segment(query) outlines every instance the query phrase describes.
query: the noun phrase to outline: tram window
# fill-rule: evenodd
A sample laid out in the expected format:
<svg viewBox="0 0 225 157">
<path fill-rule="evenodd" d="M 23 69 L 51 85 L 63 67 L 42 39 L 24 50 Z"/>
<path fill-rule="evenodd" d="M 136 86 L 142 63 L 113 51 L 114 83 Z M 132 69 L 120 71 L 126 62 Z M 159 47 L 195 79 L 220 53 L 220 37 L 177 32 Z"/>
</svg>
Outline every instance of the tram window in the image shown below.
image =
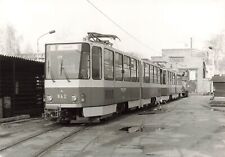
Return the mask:
<svg viewBox="0 0 225 157">
<path fill-rule="evenodd" d="M 173 73 L 171 73 L 172 83 L 174 86 L 174 78 Z"/>
<path fill-rule="evenodd" d="M 137 80 L 137 60 L 132 58 L 131 59 L 131 80 L 132 82 L 136 82 Z"/>
<path fill-rule="evenodd" d="M 153 83 L 154 81 L 154 69 L 152 65 L 150 65 L 150 82 Z"/>
<path fill-rule="evenodd" d="M 79 78 L 82 79 L 89 79 L 90 77 L 89 73 L 89 69 L 90 65 L 89 66 L 90 62 L 89 64 L 90 60 L 90 54 L 89 52 L 91 51 L 85 52 L 87 51 L 83 51 L 81 56 L 80 59 L 81 57 L 80 62 L 81 62 L 80 65 L 81 63 L 80 67 Z M 66 66 L 65 64 L 64 69 Z M 68 57 L 71 58 L 71 57 L 72 56 Z M 62 61 L 61 65 L 63 63 Z M 67 69 L 69 69 L 68 67 Z M 67 63 L 68 65 L 68 62 Z"/>
<path fill-rule="evenodd" d="M 131 74 L 130 63 L 130 57 L 126 56 L 124 56 L 124 80 L 126 81 L 130 81 Z"/>
<path fill-rule="evenodd" d="M 179 75 L 177 75 L 177 83 L 178 85 L 182 85 L 182 77 Z"/>
<path fill-rule="evenodd" d="M 158 83 L 163 84 L 163 76 L 162 69 L 159 68 L 160 76 L 160 82 Z"/>
<path fill-rule="evenodd" d="M 174 74 L 175 85 L 177 85 L 177 76 L 178 75 Z"/>
<path fill-rule="evenodd" d="M 158 83 L 159 85 L 161 81 L 161 77 L 160 70 L 161 69 L 157 68 L 158 70 L 157 69 L 158 73 Z"/>
<path fill-rule="evenodd" d="M 172 81 L 173 86 L 174 84 L 174 73 L 171 73 Z"/>
<path fill-rule="evenodd" d="M 122 54 L 116 53 L 115 54 L 115 79 L 118 81 L 122 81 L 123 79 L 123 58 Z"/>
<path fill-rule="evenodd" d="M 168 70 L 168 81 L 170 85 L 171 83 L 170 72 Z"/>
<path fill-rule="evenodd" d="M 154 83 L 157 83 L 158 75 L 157 67 L 154 66 Z"/>
<path fill-rule="evenodd" d="M 160 71 L 158 67 L 156 67 L 157 71 L 157 83 L 160 84 Z"/>
<path fill-rule="evenodd" d="M 175 85 L 176 84 L 175 73 L 173 73 L 173 84 Z"/>
<path fill-rule="evenodd" d="M 173 77 L 173 73 L 171 71 L 171 83 L 173 86 L 174 82 Z"/>
<path fill-rule="evenodd" d="M 139 74 L 140 65 L 140 61 L 137 61 L 137 82 L 139 82 L 140 72 Z"/>
<path fill-rule="evenodd" d="M 145 83 L 149 83 L 150 82 L 149 69 L 149 64 L 144 63 L 144 81 Z"/>
<path fill-rule="evenodd" d="M 166 84 L 166 72 L 167 71 L 163 70 L 163 84 Z"/>
<path fill-rule="evenodd" d="M 104 49 L 104 76 L 105 80 L 113 80 L 114 78 L 114 65 L 113 67 L 114 58 L 113 51 L 112 51 L 108 49 Z"/>
<path fill-rule="evenodd" d="M 92 49 L 92 78 L 95 80 L 100 80 L 102 77 L 102 69 L 101 64 L 102 66 L 101 62 L 102 64 L 102 49 L 99 47 L 93 46 Z"/>
</svg>

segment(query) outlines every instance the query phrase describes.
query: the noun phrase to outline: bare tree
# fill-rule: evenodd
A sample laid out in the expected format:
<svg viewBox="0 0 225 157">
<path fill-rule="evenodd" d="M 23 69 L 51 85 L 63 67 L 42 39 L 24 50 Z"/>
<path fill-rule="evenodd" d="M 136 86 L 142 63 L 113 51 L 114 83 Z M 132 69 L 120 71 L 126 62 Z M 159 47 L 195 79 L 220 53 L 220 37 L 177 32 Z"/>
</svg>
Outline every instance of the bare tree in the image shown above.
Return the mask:
<svg viewBox="0 0 225 157">
<path fill-rule="evenodd" d="M 5 46 L 4 42 L 5 44 L 4 37 L 4 32 L 0 27 L 0 35 L 1 33 L 0 40 L 0 54 L 5 54 Z"/>
<path fill-rule="evenodd" d="M 213 57 L 215 69 L 216 74 L 217 73 L 225 73 L 225 68 L 224 70 L 225 64 L 225 31 L 222 32 L 222 33 L 215 36 L 207 43 L 208 46 L 214 54 L 214 59 Z"/>
<path fill-rule="evenodd" d="M 5 35 L 5 50 L 7 54 L 12 55 L 20 54 L 21 53 L 20 50 L 20 44 L 22 40 L 22 36 L 18 36 L 14 27 L 12 26 L 14 25 L 8 25 L 6 26 Z"/>
</svg>

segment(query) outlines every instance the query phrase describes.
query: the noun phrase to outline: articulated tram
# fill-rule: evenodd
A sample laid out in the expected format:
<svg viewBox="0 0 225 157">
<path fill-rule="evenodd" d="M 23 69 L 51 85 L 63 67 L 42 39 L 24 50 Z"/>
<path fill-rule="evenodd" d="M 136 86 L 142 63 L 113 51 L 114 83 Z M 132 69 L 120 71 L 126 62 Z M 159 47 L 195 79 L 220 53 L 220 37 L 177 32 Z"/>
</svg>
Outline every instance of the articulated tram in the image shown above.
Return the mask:
<svg viewBox="0 0 225 157">
<path fill-rule="evenodd" d="M 75 120 L 83 117 L 88 118 L 102 118 L 111 114 L 125 112 L 130 109 L 135 108 L 140 108 L 149 104 L 153 104 L 163 102 L 180 97 L 186 93 L 182 85 L 182 78 L 173 71 L 167 69 L 163 69 L 147 60 L 142 60 L 137 57 L 127 54 L 119 50 L 113 48 L 111 44 L 107 41 L 101 39 L 104 38 L 118 38 L 113 35 L 105 35 L 97 33 L 88 33 L 87 41 L 72 43 L 56 43 L 46 44 L 46 52 L 45 57 L 46 61 L 45 72 L 45 117 L 57 120 L 63 122 L 67 122 L 71 120 Z"/>
</svg>

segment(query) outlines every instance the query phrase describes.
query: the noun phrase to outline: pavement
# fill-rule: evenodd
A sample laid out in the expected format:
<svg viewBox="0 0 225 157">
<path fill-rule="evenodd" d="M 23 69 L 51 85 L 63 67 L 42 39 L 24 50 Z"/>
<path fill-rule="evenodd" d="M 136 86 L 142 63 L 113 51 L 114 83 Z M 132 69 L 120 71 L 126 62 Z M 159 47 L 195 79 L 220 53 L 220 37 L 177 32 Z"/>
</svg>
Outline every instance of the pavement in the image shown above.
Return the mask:
<svg viewBox="0 0 225 157">
<path fill-rule="evenodd" d="M 45 155 L 43 156 L 52 157 L 225 157 L 225 113 L 214 109 L 215 107 L 211 108 L 210 97 L 208 96 L 198 96 L 196 95 L 174 101 L 162 106 L 162 110 L 150 111 L 140 111 L 118 117 L 97 125 L 93 125 L 80 133 L 75 135 L 67 140 L 62 142 Z M 0 155 L 7 156 L 11 156 L 12 152 L 21 151 L 20 156 L 26 157 L 31 155 L 30 151 L 31 147 L 36 150 L 43 144 L 50 139 L 55 140 L 53 136 L 57 132 L 52 132 L 51 135 L 47 135 L 42 139 L 38 138 L 34 143 L 18 146 L 19 149 L 15 148 L 1 154 Z M 26 128 L 27 134 L 36 127 L 41 128 L 39 122 L 35 125 L 30 122 L 24 127 L 24 124 L 8 127 L 6 131 L 14 131 L 18 134 L 22 134 L 21 127 Z M 15 138 L 12 132 L 10 136 L 0 136 L 0 145 L 4 145 L 9 140 Z M 77 126 L 71 125 L 72 126 L 63 127 L 64 132 Z M 18 157 L 20 155 L 13 153 Z"/>
<path fill-rule="evenodd" d="M 210 101 L 208 96 L 192 96 L 190 97 L 175 101 L 163 106 L 162 112 L 153 113 L 151 112 L 145 112 L 122 119 L 118 122 L 113 122 L 107 126 L 95 128 L 95 132 L 99 132 L 99 136 L 86 147 L 82 148 L 82 151 L 76 150 L 80 152 L 76 156 L 87 157 L 145 157 L 143 156 L 152 157 L 225 157 L 225 113 L 216 111 L 205 107 L 205 105 L 209 105 Z M 100 131 L 104 129 L 104 133 Z M 63 149 L 60 149 L 63 153 Z"/>
</svg>

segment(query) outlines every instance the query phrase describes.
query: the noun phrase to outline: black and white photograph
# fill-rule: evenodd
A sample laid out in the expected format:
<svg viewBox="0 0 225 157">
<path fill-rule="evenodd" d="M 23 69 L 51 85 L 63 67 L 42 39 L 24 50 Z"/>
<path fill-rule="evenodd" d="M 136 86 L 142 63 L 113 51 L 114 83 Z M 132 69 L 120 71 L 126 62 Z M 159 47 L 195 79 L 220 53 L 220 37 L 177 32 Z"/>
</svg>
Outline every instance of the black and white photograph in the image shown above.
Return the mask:
<svg viewBox="0 0 225 157">
<path fill-rule="evenodd" d="M 225 157 L 225 0 L 62 0 L 0 0 L 0 157 Z"/>
</svg>

